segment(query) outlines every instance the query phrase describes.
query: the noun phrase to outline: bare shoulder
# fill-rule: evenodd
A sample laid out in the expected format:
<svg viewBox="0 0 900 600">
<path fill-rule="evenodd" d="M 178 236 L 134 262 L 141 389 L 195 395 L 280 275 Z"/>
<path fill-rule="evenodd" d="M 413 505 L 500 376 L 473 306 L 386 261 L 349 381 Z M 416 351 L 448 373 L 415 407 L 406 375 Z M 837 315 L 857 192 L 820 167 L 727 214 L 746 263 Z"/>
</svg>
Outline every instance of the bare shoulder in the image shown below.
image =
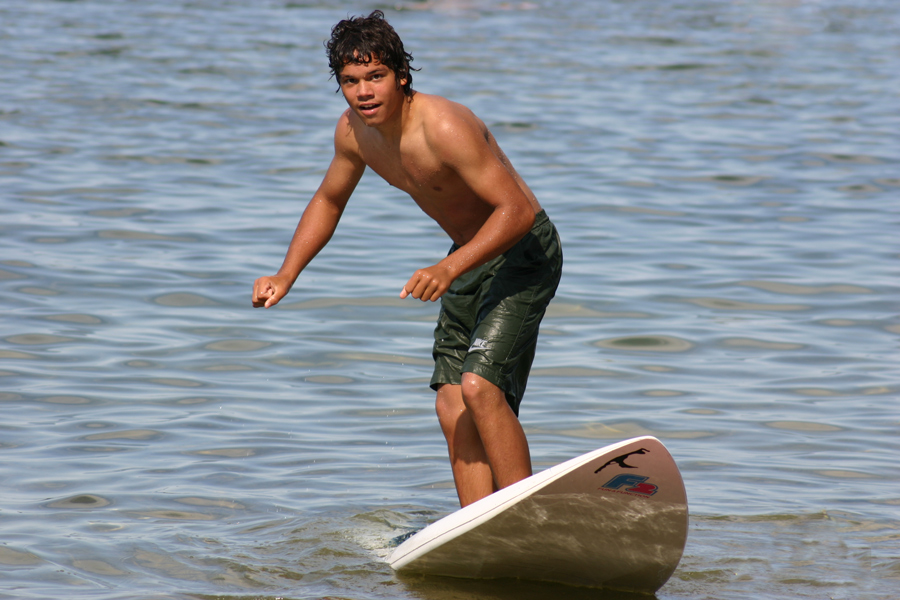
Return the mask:
<svg viewBox="0 0 900 600">
<path fill-rule="evenodd" d="M 454 151 L 471 150 L 473 146 L 479 146 L 486 143 L 490 135 L 487 127 L 482 120 L 478 117 L 466 106 L 440 96 L 430 95 L 421 95 L 419 106 L 422 131 L 429 146 L 436 150 Z"/>
<path fill-rule="evenodd" d="M 358 125 L 354 126 L 352 110 L 346 109 L 338 120 L 335 128 L 334 137 L 335 150 L 336 154 L 359 157 L 360 153 L 359 143 L 356 134 L 355 129 Z"/>
</svg>

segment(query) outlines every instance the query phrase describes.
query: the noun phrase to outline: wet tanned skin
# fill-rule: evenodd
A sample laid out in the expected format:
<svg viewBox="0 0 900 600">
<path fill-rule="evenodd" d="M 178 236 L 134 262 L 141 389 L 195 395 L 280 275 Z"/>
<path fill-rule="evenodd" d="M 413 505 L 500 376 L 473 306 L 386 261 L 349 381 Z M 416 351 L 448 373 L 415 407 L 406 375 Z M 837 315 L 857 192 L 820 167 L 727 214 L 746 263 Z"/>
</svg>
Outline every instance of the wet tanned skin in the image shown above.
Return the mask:
<svg viewBox="0 0 900 600">
<path fill-rule="evenodd" d="M 255 280 L 252 306 L 268 308 L 277 304 L 289 291 L 301 272 L 330 239 L 354 190 L 367 166 L 391 185 L 407 192 L 420 209 L 437 222 L 459 248 L 436 264 L 416 270 L 400 290 L 400 296 L 433 302 L 442 296 L 456 278 L 505 252 L 529 232 L 541 208 L 535 196 L 515 170 L 483 122 L 467 108 L 441 97 L 414 92 L 408 97 L 401 89 L 406 82 L 377 60 L 346 64 L 337 77 L 348 108 L 339 119 L 334 134 L 334 156 L 321 184 L 302 215 L 280 270 L 275 275 Z M 444 384 L 437 390 L 436 409 L 447 444 L 460 504 L 464 506 L 532 474 L 526 435 L 499 387 L 472 373 L 463 373 L 461 385 Z"/>
</svg>

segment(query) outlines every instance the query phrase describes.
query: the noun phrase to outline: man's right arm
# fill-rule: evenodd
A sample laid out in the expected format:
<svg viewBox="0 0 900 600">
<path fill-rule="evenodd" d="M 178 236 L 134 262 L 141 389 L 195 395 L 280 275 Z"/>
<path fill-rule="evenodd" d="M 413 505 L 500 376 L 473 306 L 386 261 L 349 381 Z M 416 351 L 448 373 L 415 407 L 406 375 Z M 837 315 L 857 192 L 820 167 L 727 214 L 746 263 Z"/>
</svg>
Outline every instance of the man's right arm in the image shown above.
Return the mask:
<svg viewBox="0 0 900 600">
<path fill-rule="evenodd" d="M 339 121 L 335 134 L 335 154 L 323 181 L 305 209 L 288 248 L 283 264 L 276 275 L 258 278 L 254 284 L 252 299 L 253 306 L 268 308 L 278 303 L 290 290 L 300 273 L 328 242 L 334 233 L 343 211 L 365 168 L 365 164 L 360 157 L 350 127 L 347 113 Z"/>
</svg>

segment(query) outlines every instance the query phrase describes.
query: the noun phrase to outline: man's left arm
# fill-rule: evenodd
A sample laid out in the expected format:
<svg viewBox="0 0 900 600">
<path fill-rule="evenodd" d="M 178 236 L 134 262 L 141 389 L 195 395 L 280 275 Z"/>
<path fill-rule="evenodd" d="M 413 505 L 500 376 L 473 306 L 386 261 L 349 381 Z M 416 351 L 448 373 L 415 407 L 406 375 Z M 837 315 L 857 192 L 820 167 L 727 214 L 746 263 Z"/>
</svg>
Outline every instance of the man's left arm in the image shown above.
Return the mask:
<svg viewBox="0 0 900 600">
<path fill-rule="evenodd" d="M 433 146 L 444 164 L 455 171 L 465 184 L 481 199 L 494 210 L 471 240 L 434 266 L 418 270 L 404 287 L 401 298 L 411 295 L 415 298 L 434 301 L 444 294 L 456 278 L 498 256 L 516 244 L 533 226 L 535 215 L 534 208 L 514 176 L 493 150 L 485 137 L 485 129 L 474 115 L 468 114 L 442 123 L 439 131 L 440 135 Z"/>
</svg>

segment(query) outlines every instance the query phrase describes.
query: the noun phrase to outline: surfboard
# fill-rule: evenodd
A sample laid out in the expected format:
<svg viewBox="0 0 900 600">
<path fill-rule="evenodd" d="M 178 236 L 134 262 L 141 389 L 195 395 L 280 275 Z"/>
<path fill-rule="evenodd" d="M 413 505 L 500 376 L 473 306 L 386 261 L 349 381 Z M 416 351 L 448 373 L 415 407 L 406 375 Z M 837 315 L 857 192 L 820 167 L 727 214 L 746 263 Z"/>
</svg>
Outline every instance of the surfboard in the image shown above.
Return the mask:
<svg viewBox="0 0 900 600">
<path fill-rule="evenodd" d="M 419 573 L 467 578 L 512 578 L 654 593 L 670 578 L 680 561 L 687 538 L 688 512 L 685 490 L 679 470 L 665 446 L 656 437 L 644 436 L 606 446 L 562 463 L 501 490 L 429 525 L 399 545 L 389 557 L 390 566 L 400 573 Z"/>
</svg>

